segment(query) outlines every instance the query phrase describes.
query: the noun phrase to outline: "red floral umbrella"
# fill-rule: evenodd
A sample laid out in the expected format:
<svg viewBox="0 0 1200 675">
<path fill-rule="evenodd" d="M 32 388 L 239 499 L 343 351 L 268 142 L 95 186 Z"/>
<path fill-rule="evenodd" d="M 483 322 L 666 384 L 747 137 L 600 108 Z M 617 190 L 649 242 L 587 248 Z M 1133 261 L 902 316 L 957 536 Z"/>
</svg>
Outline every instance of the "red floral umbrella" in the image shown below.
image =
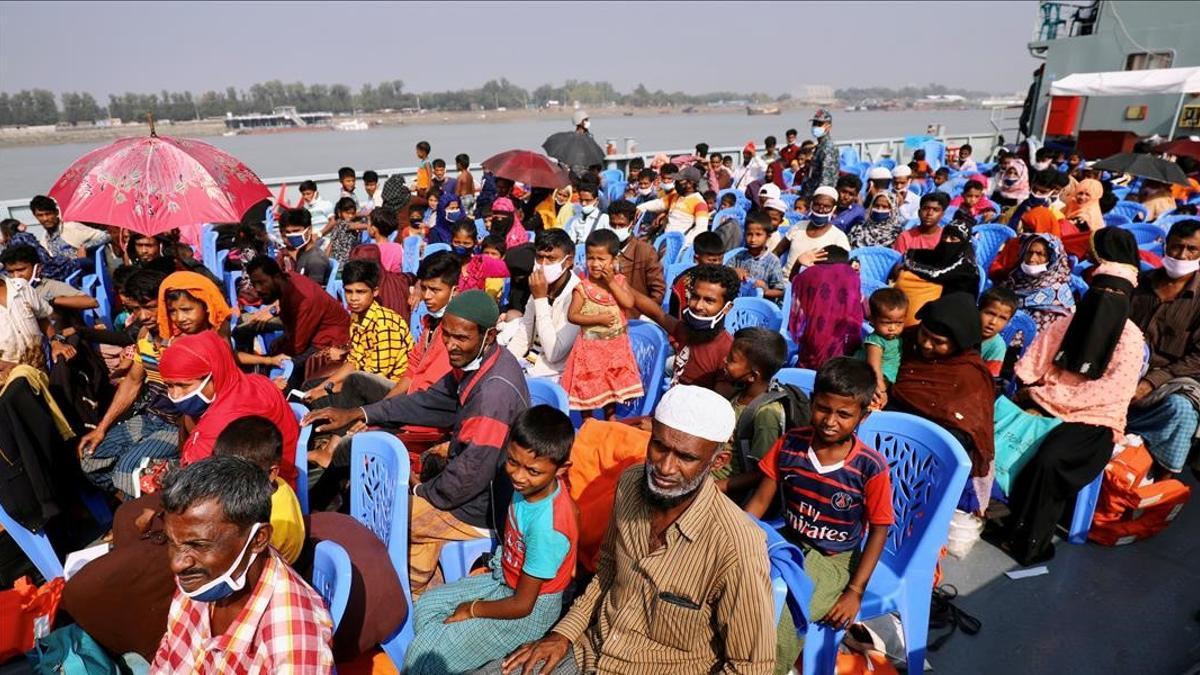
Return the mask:
<svg viewBox="0 0 1200 675">
<path fill-rule="evenodd" d="M 493 156 L 482 162 L 483 169 L 493 172 L 497 177 L 505 178 L 534 187 L 558 188 L 569 184 L 569 178 L 566 169 L 558 165 L 556 161 L 545 155 L 525 150 L 509 150 Z"/>
<path fill-rule="evenodd" d="M 188 231 L 205 223 L 238 222 L 251 206 L 271 196 L 268 189 L 254 173 L 240 161 L 209 144 L 197 140 L 157 136 L 153 131 L 149 137 L 124 138 L 90 152 L 76 160 L 57 180 L 49 193 L 58 202 L 64 219 L 97 223 L 125 228 L 147 235 L 152 235 L 178 228 Z"/>
</svg>

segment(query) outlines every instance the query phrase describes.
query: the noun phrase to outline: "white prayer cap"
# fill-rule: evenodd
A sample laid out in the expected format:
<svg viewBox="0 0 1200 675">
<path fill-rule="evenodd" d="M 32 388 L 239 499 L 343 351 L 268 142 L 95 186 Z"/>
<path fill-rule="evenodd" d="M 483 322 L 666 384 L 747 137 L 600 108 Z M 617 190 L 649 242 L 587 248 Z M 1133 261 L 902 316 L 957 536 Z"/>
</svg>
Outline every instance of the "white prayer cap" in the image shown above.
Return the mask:
<svg viewBox="0 0 1200 675">
<path fill-rule="evenodd" d="M 833 187 L 829 186 L 820 186 L 814 190 L 813 197 L 824 195 L 833 199 L 836 201 L 838 198 L 837 190 Z"/>
<path fill-rule="evenodd" d="M 872 181 L 877 180 L 889 180 L 892 178 L 892 174 L 886 167 L 874 167 L 868 170 L 867 179 Z"/>
<path fill-rule="evenodd" d="M 581 124 L 586 120 L 590 118 L 585 110 L 578 110 L 574 112 L 572 120 L 575 126 L 579 126 Z"/>
<path fill-rule="evenodd" d="M 780 199 L 775 198 L 773 199 L 767 199 L 763 205 L 765 209 L 771 209 L 783 213 L 787 213 L 787 204 Z"/>
<path fill-rule="evenodd" d="M 912 175 L 912 171 L 909 166 L 901 164 L 894 168 L 891 173 L 892 178 L 898 178 L 909 177 Z"/>
<path fill-rule="evenodd" d="M 730 439 L 735 428 L 736 420 L 733 410 L 728 400 L 710 389 L 692 385 L 676 385 L 664 393 L 655 409 L 654 420 L 678 431 L 714 442 L 723 443 Z"/>
<path fill-rule="evenodd" d="M 773 183 L 766 183 L 760 188 L 759 193 L 760 198 L 769 199 L 777 199 L 781 196 L 781 191 L 779 187 Z"/>
</svg>

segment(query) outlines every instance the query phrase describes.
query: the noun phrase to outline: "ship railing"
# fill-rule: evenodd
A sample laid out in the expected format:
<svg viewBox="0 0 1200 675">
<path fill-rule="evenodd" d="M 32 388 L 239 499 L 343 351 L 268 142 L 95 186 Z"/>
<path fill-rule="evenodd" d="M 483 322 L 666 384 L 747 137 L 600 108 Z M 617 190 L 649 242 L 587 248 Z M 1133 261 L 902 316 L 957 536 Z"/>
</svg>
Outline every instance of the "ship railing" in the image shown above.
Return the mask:
<svg viewBox="0 0 1200 675">
<path fill-rule="evenodd" d="M 278 198 L 282 187 L 286 186 L 283 199 L 291 205 L 299 201 L 299 184 L 306 180 L 314 181 L 322 198 L 334 201 L 341 190 L 336 172 L 275 177 L 263 179 L 274 200 Z M 905 149 L 905 137 L 835 140 L 836 147 L 853 147 L 863 161 L 874 162 L 886 156 L 899 161 L 911 156 L 911 149 Z M 946 134 L 936 137 L 949 146 L 958 146 L 970 142 L 977 157 L 990 157 L 997 138 L 997 131 L 963 134 Z M 633 148 L 633 152 L 609 155 L 605 158 L 606 168 L 624 170 L 633 158 L 640 158 L 648 163 L 655 155 L 664 154 L 671 157 L 693 153 L 693 148 L 644 151 Z M 0 200 L 0 218 L 16 218 L 33 230 L 39 228 L 29 208 L 30 197 L 18 199 Z M 389 169 L 376 169 L 382 182 L 387 177 L 398 174 L 404 176 L 407 184 L 413 185 L 418 167 L 402 167 Z M 733 155 L 735 163 L 741 163 L 741 146 L 710 147 L 710 152 Z M 470 167 L 478 182 L 482 173 L 482 166 L 475 164 Z"/>
</svg>

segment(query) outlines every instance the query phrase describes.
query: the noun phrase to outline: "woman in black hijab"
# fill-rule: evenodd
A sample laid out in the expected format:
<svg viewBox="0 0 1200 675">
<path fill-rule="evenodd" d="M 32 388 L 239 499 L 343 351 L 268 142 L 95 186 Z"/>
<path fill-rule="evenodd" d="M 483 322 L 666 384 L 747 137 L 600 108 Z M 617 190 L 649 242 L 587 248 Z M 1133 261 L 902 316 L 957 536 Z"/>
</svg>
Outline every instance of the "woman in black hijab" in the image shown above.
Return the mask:
<svg viewBox="0 0 1200 675">
<path fill-rule="evenodd" d="M 962 222 L 952 222 L 944 227 L 938 244 L 932 249 L 914 249 L 906 252 L 902 264 L 902 268 L 911 272 L 926 281 L 942 286 L 944 295 L 960 292 L 975 296 L 979 290 L 979 272 L 970 235 L 970 229 Z"/>
<path fill-rule="evenodd" d="M 1023 566 L 1053 558 L 1052 536 L 1069 500 L 1099 475 L 1110 458 L 1114 442 L 1124 433 L 1128 405 L 1136 390 L 1143 359 L 1144 339 L 1140 330 L 1128 320 L 1133 283 L 1126 278 L 1102 273 L 1095 276 L 1088 292 L 1077 305 L 1074 317 L 1060 319 L 1038 334 L 1025 356 L 1017 363 L 1015 372 L 1023 386 L 1016 396 L 1018 402 L 1036 412 L 1063 420 L 1042 441 L 1035 455 L 1015 479 L 1010 501 L 1011 514 L 1004 548 Z"/>
</svg>

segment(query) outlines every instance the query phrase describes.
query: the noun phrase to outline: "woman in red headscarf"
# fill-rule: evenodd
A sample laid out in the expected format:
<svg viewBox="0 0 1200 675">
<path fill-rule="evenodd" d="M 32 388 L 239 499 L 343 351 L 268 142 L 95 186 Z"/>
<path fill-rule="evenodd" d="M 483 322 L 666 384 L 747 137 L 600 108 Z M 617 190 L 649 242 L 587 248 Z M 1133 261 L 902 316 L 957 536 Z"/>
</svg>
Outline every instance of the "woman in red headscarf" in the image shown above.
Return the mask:
<svg viewBox="0 0 1200 675">
<path fill-rule="evenodd" d="M 161 356 L 159 367 L 169 397 L 179 411 L 192 419 L 196 425 L 180 449 L 181 463 L 187 465 L 211 455 L 218 435 L 229 423 L 246 416 L 261 416 L 275 424 L 283 436 L 283 455 L 279 473 L 294 489 L 297 476 L 295 457 L 299 428 L 293 413 L 276 386 L 264 376 L 244 374 L 237 366 L 229 342 L 213 331 L 205 331 L 192 335 L 183 335 L 175 339 Z"/>
</svg>

